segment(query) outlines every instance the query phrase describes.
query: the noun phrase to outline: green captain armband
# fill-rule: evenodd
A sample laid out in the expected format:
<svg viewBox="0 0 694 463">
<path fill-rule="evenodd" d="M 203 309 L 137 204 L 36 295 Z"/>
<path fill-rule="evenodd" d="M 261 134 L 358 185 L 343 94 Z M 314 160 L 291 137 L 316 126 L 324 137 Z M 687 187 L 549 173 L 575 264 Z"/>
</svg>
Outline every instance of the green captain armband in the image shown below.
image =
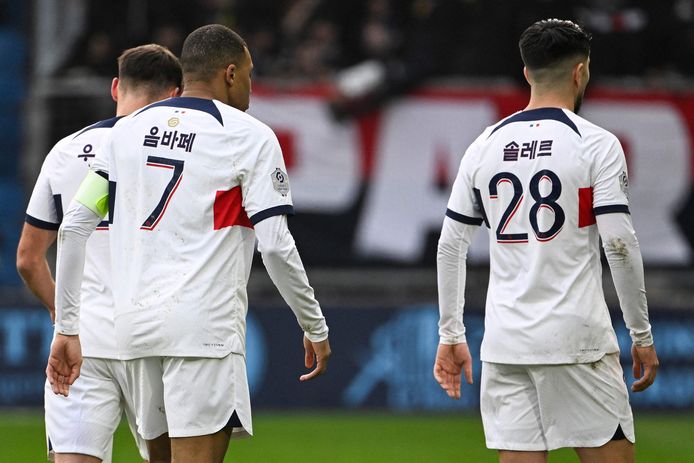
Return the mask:
<svg viewBox="0 0 694 463">
<path fill-rule="evenodd" d="M 105 217 L 109 211 L 109 184 L 108 180 L 98 173 L 90 170 L 80 185 L 74 197 L 74 199 L 101 217 Z"/>
</svg>

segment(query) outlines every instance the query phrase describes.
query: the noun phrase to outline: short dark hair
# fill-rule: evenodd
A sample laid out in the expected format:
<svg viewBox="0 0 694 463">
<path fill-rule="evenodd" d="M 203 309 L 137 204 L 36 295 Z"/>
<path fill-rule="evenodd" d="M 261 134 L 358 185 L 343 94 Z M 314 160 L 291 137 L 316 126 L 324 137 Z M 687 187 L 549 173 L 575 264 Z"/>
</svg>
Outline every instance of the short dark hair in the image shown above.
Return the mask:
<svg viewBox="0 0 694 463">
<path fill-rule="evenodd" d="M 209 81 L 219 69 L 224 69 L 230 64 L 238 64 L 245 56 L 246 43 L 241 36 L 226 26 L 215 24 L 211 24 L 200 27 L 189 34 L 184 42 L 181 54 L 181 63 L 186 80 L 194 80 Z"/>
<path fill-rule="evenodd" d="M 568 20 L 546 19 L 534 23 L 523 32 L 519 41 L 520 53 L 525 66 L 531 70 L 545 69 L 572 57 L 588 58 L 590 54 L 591 35 L 576 23 Z"/>
<path fill-rule="evenodd" d="M 182 70 L 178 58 L 166 47 L 156 44 L 147 44 L 125 50 L 118 58 L 118 76 L 121 83 L 127 89 L 135 87 L 140 88 L 151 95 L 158 94 L 174 87 L 182 88 Z"/>
</svg>

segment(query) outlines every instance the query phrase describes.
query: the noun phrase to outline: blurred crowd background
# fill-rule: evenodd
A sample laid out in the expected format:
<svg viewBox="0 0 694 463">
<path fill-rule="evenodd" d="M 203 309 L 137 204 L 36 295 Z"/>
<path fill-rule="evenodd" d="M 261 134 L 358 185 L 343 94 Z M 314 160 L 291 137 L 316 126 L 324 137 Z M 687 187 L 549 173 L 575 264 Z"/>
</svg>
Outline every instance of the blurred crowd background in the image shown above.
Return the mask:
<svg viewBox="0 0 694 463">
<path fill-rule="evenodd" d="M 315 81 L 330 80 L 338 70 L 371 59 L 383 61 L 394 78 L 441 76 L 498 77 L 520 80 L 517 40 L 521 32 L 534 21 L 543 17 L 573 18 L 593 32 L 595 48 L 600 51 L 591 63 L 597 80 L 628 76 L 642 78 L 644 85 L 674 85 L 686 80 L 694 74 L 694 0 L 573 0 L 353 0 L 341 2 L 332 0 L 134 0 L 113 2 L 94 0 L 78 2 L 65 2 L 72 10 L 69 15 L 83 24 L 66 52 L 50 71 L 53 76 L 88 74 L 113 76 L 115 59 L 124 48 L 147 42 L 162 43 L 178 54 L 186 34 L 200 25 L 213 22 L 226 24 L 241 33 L 252 49 L 257 77 L 279 80 L 297 79 Z"/>
</svg>

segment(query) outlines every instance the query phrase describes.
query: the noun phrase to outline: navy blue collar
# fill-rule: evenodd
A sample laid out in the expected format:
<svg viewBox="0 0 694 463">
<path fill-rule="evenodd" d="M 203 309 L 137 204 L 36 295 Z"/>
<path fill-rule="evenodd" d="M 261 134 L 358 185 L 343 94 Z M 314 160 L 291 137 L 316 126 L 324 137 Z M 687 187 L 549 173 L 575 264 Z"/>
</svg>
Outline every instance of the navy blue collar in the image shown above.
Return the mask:
<svg viewBox="0 0 694 463">
<path fill-rule="evenodd" d="M 566 114 L 562 109 L 548 107 L 522 111 L 515 114 L 509 117 L 495 127 L 490 134 L 490 136 L 499 129 L 506 125 L 516 122 L 526 122 L 544 120 L 554 120 L 564 124 L 571 128 L 580 137 L 581 135 L 576 125 Z"/>
<path fill-rule="evenodd" d="M 101 128 L 111 128 L 115 125 L 117 121 L 121 119 L 124 116 L 117 116 L 112 118 L 100 121 L 85 128 L 77 134 L 74 138 L 76 138 L 81 135 L 87 131 L 94 129 Z"/>
<path fill-rule="evenodd" d="M 205 112 L 212 116 L 223 126 L 223 121 L 222 116 L 219 110 L 212 100 L 194 97 L 174 97 L 154 103 L 144 108 L 137 113 L 138 115 L 144 111 L 156 107 L 169 107 L 189 109 L 197 110 Z"/>
</svg>

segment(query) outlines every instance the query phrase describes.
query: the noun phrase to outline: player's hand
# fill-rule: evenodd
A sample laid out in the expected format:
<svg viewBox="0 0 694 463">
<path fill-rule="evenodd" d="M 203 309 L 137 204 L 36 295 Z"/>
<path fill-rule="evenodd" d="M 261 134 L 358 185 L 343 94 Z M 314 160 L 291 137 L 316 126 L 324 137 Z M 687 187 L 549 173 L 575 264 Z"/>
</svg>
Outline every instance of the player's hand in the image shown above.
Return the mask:
<svg viewBox="0 0 694 463">
<path fill-rule="evenodd" d="M 69 392 L 69 386 L 72 385 L 79 375 L 82 362 L 82 357 L 80 341 L 78 336 L 69 336 L 60 334 L 56 334 L 51 346 L 51 349 L 46 370 L 47 377 L 52 389 L 55 394 L 60 394 L 67 397 Z"/>
<path fill-rule="evenodd" d="M 633 362 L 633 377 L 638 380 L 632 384 L 632 392 L 639 392 L 648 388 L 655 380 L 656 375 L 659 363 L 655 349 L 653 345 L 645 347 L 638 347 L 633 344 L 631 350 Z"/>
<path fill-rule="evenodd" d="M 305 352 L 305 368 L 312 368 L 315 362 L 315 368 L 310 373 L 300 376 L 300 381 L 308 381 L 324 373 L 327 369 L 328 360 L 331 354 L 331 351 L 328 339 L 320 342 L 312 343 L 304 334 L 303 341 Z"/>
<path fill-rule="evenodd" d="M 463 371 L 467 384 L 473 384 L 472 369 L 472 359 L 466 342 L 452 345 L 439 344 L 437 351 L 433 372 L 434 377 L 439 384 L 446 392 L 448 396 L 454 399 L 459 399 L 461 395 L 461 378 Z"/>
</svg>

